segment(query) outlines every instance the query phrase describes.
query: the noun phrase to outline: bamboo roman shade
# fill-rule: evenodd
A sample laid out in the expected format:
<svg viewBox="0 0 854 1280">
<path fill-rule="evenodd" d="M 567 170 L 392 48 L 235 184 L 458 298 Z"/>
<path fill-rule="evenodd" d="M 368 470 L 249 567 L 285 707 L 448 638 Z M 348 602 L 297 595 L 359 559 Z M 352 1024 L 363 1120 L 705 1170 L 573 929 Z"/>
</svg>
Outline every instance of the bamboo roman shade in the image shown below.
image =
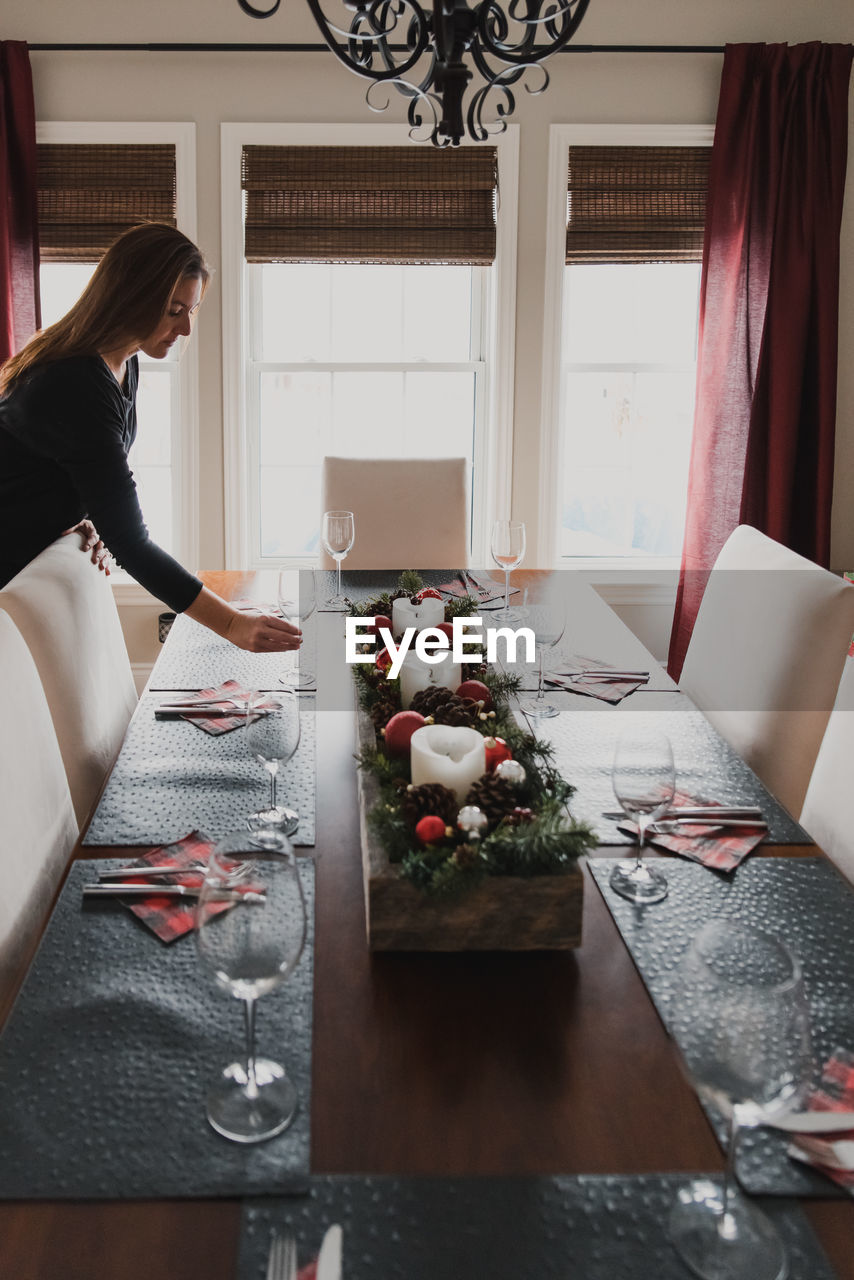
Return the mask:
<svg viewBox="0 0 854 1280">
<path fill-rule="evenodd" d="M 412 264 L 488 264 L 494 260 L 496 247 L 495 213 L 498 163 L 494 147 L 466 147 L 437 151 L 415 147 L 283 146 L 245 146 L 242 155 L 242 183 L 245 194 L 245 255 L 249 262 L 348 262 Z"/>
<path fill-rule="evenodd" d="M 651 147 L 573 146 L 569 147 L 566 264 L 601 264 L 667 262 L 701 262 L 702 256 L 710 147 Z"/>
<path fill-rule="evenodd" d="M 156 221 L 176 225 L 176 163 L 174 145 L 38 144 L 38 207 L 41 260 L 58 262 L 97 261 L 120 233 L 141 222 Z"/>
</svg>

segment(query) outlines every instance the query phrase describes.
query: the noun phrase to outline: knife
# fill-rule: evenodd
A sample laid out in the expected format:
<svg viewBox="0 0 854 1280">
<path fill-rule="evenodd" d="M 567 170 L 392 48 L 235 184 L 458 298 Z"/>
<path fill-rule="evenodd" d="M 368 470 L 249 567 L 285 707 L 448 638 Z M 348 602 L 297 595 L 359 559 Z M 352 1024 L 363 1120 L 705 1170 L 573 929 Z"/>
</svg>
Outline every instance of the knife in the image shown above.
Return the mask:
<svg viewBox="0 0 854 1280">
<path fill-rule="evenodd" d="M 83 897 L 105 896 L 142 897 L 164 896 L 198 898 L 202 891 L 202 886 L 191 886 L 170 884 L 153 886 L 134 883 L 103 882 L 83 885 Z M 232 891 L 216 890 L 215 901 L 234 901 L 263 902 L 266 898 L 265 893 L 260 891 Z"/>
<path fill-rule="evenodd" d="M 327 1230 L 321 1246 L 316 1265 L 316 1280 L 341 1280 L 342 1262 L 342 1228 L 337 1224 L 333 1224 Z"/>
<path fill-rule="evenodd" d="M 661 820 L 670 820 L 682 818 L 689 819 L 739 818 L 743 819 L 754 818 L 762 819 L 762 812 L 759 807 L 747 806 L 678 806 L 670 808 L 661 816 Z M 624 819 L 629 815 L 622 811 L 603 811 L 602 816 L 609 819 L 618 820 Z"/>
<path fill-rule="evenodd" d="M 164 865 L 158 866 L 138 867 L 126 866 L 118 868 L 109 868 L 99 872 L 99 881 L 123 880 L 128 877 L 141 878 L 156 878 L 162 876 L 181 874 L 192 874 L 202 877 L 207 873 L 205 866 L 187 866 Z"/>
</svg>

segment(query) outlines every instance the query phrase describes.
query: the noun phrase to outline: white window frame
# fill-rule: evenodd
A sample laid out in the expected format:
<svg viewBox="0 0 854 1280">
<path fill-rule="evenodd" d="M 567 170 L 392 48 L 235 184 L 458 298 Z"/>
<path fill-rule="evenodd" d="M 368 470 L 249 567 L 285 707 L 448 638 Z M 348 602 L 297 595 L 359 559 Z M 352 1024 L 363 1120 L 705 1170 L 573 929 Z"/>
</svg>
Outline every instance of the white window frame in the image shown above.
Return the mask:
<svg viewBox="0 0 854 1280">
<path fill-rule="evenodd" d="M 196 170 L 196 125 L 189 122 L 54 122 L 37 122 L 37 143 L 53 144 L 174 145 L 176 165 L 176 215 L 178 228 L 195 243 L 197 232 Z M 191 340 L 180 355 L 180 373 L 177 379 L 177 404 L 173 403 L 173 429 L 171 443 L 171 478 L 174 552 L 176 559 L 187 565 L 197 565 L 199 552 L 198 514 L 199 410 L 198 400 L 199 372 L 198 341 Z M 154 598 L 127 575 L 114 570 L 110 580 L 118 604 L 150 604 Z"/>
<path fill-rule="evenodd" d="M 637 584 L 638 573 L 665 570 L 663 577 L 670 581 L 679 561 L 671 557 L 572 557 L 570 561 L 560 556 L 557 523 L 562 457 L 561 420 L 561 359 L 563 340 L 563 301 L 566 242 L 566 214 L 568 147 L 572 146 L 712 146 L 714 126 L 635 124 L 583 125 L 558 124 L 550 126 L 543 340 L 538 542 L 545 563 L 553 567 L 572 568 L 603 575 L 602 580 L 619 586 L 619 579 Z"/>
<path fill-rule="evenodd" d="M 242 148 L 246 145 L 380 146 L 425 145 L 412 142 L 407 126 L 225 123 L 221 125 L 224 461 L 225 473 L 226 564 L 229 569 L 308 565 L 312 562 L 302 557 L 260 560 L 257 535 L 257 453 L 258 442 L 250 422 L 251 399 L 248 306 L 243 250 L 243 196 L 240 177 Z M 493 289 L 489 290 L 489 313 L 482 318 L 490 337 L 483 388 L 479 388 L 473 467 L 472 562 L 486 562 L 493 519 L 509 515 L 512 483 L 516 264 L 518 194 L 519 125 L 512 125 L 495 140 L 498 162 L 500 204 Z"/>
</svg>

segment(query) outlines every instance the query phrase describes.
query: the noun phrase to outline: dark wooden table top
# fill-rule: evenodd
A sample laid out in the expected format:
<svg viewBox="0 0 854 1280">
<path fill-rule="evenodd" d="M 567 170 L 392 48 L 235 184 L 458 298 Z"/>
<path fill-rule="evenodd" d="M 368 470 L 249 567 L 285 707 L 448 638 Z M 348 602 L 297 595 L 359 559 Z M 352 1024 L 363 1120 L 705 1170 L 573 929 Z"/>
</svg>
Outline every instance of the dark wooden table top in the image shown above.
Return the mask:
<svg viewBox="0 0 854 1280">
<path fill-rule="evenodd" d="M 314 1172 L 468 1174 L 633 1173 L 722 1169 L 723 1157 L 694 1094 L 680 1073 L 676 1055 L 592 879 L 586 872 L 583 944 L 573 953 L 438 954 L 370 953 L 366 944 L 353 746 L 354 720 L 352 712 L 330 711 L 318 714 L 317 890 L 312 1105 L 312 1168 Z M 0 1276 L 12 1280 L 199 1280 L 232 1280 L 236 1265 L 240 1205 L 235 1201 L 0 1203 Z M 841 1280 L 854 1280 L 854 1204 L 828 1201 L 807 1203 L 806 1209 Z M 209 585 L 236 598 L 259 588 L 252 575 L 210 574 Z M 793 856 L 817 851 L 788 847 L 770 851 Z M 117 851 L 86 849 L 81 856 L 114 856 Z"/>
</svg>

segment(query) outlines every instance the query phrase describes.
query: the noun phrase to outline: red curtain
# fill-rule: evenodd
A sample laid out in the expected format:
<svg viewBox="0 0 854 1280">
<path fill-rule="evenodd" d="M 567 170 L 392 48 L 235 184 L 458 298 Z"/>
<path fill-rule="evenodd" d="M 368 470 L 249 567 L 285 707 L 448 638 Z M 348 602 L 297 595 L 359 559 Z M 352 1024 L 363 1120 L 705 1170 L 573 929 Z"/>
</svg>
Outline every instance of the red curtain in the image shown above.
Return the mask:
<svg viewBox="0 0 854 1280">
<path fill-rule="evenodd" d="M 27 46 L 23 42 L 0 42 L 0 364 L 22 347 L 41 324 L 38 281 L 37 164 L 35 117 L 32 80 Z"/>
<path fill-rule="evenodd" d="M 709 571 L 724 541 L 739 523 L 748 523 L 817 563 L 828 565 L 837 384 L 839 241 L 847 152 L 848 87 L 853 47 L 813 43 L 796 46 L 736 45 L 726 47 L 709 180 L 701 290 L 699 359 L 685 539 L 668 668 L 678 678 Z"/>
</svg>

